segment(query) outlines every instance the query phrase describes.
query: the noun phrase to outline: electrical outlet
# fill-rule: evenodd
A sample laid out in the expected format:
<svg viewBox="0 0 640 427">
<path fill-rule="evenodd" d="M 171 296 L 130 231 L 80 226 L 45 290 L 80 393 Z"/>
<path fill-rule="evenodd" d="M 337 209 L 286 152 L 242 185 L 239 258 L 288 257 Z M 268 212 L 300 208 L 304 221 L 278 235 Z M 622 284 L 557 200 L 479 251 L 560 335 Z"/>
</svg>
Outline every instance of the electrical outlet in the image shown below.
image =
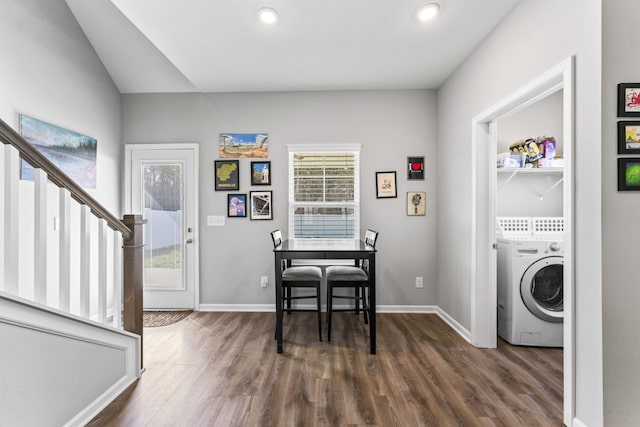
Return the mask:
<svg viewBox="0 0 640 427">
<path fill-rule="evenodd" d="M 415 284 L 416 288 L 423 288 L 423 277 L 416 277 L 415 280 Z"/>
<path fill-rule="evenodd" d="M 268 287 L 268 276 L 261 276 L 261 287 L 264 288 Z"/>
</svg>

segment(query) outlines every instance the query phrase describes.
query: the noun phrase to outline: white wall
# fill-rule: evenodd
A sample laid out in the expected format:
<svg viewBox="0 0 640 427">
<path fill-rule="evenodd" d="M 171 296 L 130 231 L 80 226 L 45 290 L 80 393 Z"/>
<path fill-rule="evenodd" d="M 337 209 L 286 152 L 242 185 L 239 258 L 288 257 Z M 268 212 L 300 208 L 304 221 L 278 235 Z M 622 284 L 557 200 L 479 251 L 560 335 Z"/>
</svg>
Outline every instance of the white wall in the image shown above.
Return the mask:
<svg viewBox="0 0 640 427">
<path fill-rule="evenodd" d="M 637 425 L 640 418 L 639 392 L 640 376 L 640 335 L 638 331 L 640 316 L 637 304 L 640 299 L 640 288 L 637 283 L 640 273 L 637 244 L 639 237 L 636 212 L 640 209 L 640 194 L 633 192 L 617 192 L 617 158 L 626 157 L 617 155 L 617 120 L 638 120 L 638 118 L 617 118 L 617 83 L 638 83 L 640 72 L 640 59 L 637 54 L 638 48 L 637 18 L 640 13 L 640 3 L 636 0 L 603 1 L 603 58 L 602 115 L 603 119 L 602 140 L 603 293 L 604 385 L 604 408 L 605 424 L 612 426 L 626 426 Z"/>
<path fill-rule="evenodd" d="M 329 92 L 135 95 L 123 95 L 123 134 L 125 143 L 200 142 L 200 275 L 202 304 L 274 304 L 274 287 L 260 289 L 260 276 L 269 275 L 271 285 L 274 281 L 272 247 L 269 232 L 277 228 L 287 231 L 288 165 L 287 144 L 361 143 L 361 229 L 372 228 L 379 231 L 377 272 L 378 276 L 378 305 L 431 305 L 435 303 L 436 278 L 435 253 L 435 185 L 437 172 L 435 157 L 436 107 L 434 91 Z M 250 159 L 240 159 L 240 192 L 247 193 L 252 190 L 273 190 L 274 221 L 252 221 L 248 218 L 227 218 L 225 227 L 206 227 L 206 215 L 226 215 L 226 193 L 213 190 L 213 161 L 218 158 L 218 135 L 222 132 L 268 132 L 273 184 L 269 187 L 249 187 Z M 398 199 L 375 199 L 375 171 L 397 170 Z M 406 212 L 406 191 L 427 191 L 427 216 L 407 217 Z M 407 181 L 405 171 L 407 156 L 425 156 L 427 178 L 423 181 Z M 424 276 L 424 289 L 415 289 L 415 276 Z"/>
<path fill-rule="evenodd" d="M 90 44 L 63 0 L 25 0 L 17 2 L 5 1 L 2 5 L 3 22 L 0 26 L 0 52 L 2 59 L 0 70 L 0 118 L 18 131 L 18 114 L 25 114 L 56 125 L 93 137 L 97 139 L 97 189 L 88 191 L 116 215 L 120 214 L 121 137 L 119 93 Z"/>
<path fill-rule="evenodd" d="M 576 55 L 576 103 L 575 210 L 576 356 L 576 416 L 588 426 L 599 426 L 603 424 L 602 393 L 601 252 L 600 213 L 602 204 L 600 198 L 600 96 L 600 44 L 601 0 L 523 0 L 480 45 L 438 91 L 438 190 L 439 202 L 437 206 L 438 252 L 438 305 L 465 327 L 470 328 L 471 300 L 471 227 L 472 223 L 470 159 L 472 118 L 571 55 Z"/>
</svg>

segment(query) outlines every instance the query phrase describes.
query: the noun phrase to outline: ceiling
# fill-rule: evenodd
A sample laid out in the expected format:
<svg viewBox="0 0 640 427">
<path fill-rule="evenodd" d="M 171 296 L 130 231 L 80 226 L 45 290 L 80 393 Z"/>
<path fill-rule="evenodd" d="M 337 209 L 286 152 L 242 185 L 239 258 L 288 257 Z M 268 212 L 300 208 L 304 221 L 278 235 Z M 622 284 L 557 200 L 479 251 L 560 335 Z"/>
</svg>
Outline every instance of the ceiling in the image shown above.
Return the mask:
<svg viewBox="0 0 640 427">
<path fill-rule="evenodd" d="M 335 90 L 432 89 L 439 87 L 519 0 L 440 0 L 440 14 L 432 21 L 421 23 L 414 17 L 419 7 L 433 0 L 84 0 L 65 0 L 121 93 L 216 92 Z M 270 6 L 278 10 L 280 19 L 276 25 L 268 26 L 258 21 L 257 10 L 263 6 Z"/>
</svg>

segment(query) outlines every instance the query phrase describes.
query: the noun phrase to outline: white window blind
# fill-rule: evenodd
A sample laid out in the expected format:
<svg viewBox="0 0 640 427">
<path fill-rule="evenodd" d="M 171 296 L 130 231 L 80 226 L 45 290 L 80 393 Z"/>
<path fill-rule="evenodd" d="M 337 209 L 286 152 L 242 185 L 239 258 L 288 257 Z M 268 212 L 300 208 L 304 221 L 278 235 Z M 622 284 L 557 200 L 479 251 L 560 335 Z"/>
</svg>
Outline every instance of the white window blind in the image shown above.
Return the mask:
<svg viewBox="0 0 640 427">
<path fill-rule="evenodd" d="M 359 150 L 339 151 L 302 151 L 290 148 L 289 159 L 289 238 L 357 238 L 359 233 L 359 223 L 360 213 Z"/>
</svg>

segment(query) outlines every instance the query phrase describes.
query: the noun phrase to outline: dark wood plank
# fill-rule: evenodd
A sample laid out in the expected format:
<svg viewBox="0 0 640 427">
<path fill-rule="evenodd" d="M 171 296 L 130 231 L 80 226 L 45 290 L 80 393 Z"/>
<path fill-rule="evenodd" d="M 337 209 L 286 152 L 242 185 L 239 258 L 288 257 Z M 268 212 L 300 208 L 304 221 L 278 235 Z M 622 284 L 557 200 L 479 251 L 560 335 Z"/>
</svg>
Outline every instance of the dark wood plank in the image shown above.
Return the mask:
<svg viewBox="0 0 640 427">
<path fill-rule="evenodd" d="M 195 313 L 175 325 L 145 329 L 146 371 L 141 379 L 91 421 L 90 426 L 168 425 L 253 426 L 562 426 L 562 349 L 554 349 L 512 346 L 501 340 L 497 349 L 477 349 L 466 342 L 434 314 L 378 314 L 378 355 L 369 354 L 368 327 L 353 313 L 335 313 L 332 342 L 318 342 L 315 314 L 297 313 L 284 316 L 284 354 L 274 352 L 274 313 Z"/>
</svg>

